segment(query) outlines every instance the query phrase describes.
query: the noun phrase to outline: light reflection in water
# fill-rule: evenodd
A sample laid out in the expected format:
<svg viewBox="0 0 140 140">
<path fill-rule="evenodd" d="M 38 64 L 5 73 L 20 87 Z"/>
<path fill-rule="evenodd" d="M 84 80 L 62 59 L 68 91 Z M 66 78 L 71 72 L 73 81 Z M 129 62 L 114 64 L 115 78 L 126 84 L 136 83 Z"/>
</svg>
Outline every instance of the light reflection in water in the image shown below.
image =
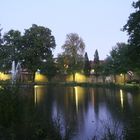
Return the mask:
<svg viewBox="0 0 140 140">
<path fill-rule="evenodd" d="M 35 85 L 34 88 L 34 101 L 36 105 L 37 102 L 37 85 Z"/>
<path fill-rule="evenodd" d="M 120 98 L 122 109 L 124 107 L 124 103 L 123 96 L 123 92 L 120 88 Z"/>
<path fill-rule="evenodd" d="M 42 86 L 36 85 L 34 87 L 34 103 L 37 104 L 41 102 L 43 98 L 43 95 Z"/>
<path fill-rule="evenodd" d="M 85 93 L 84 88 L 77 86 L 78 87 L 74 87 L 74 94 L 75 98 L 76 112 L 78 113 L 80 105 L 84 103 L 85 99 Z"/>
<path fill-rule="evenodd" d="M 91 92 L 92 93 L 91 96 L 92 96 L 91 99 L 94 107 L 95 103 L 95 98 L 94 89 L 92 87 Z"/>
<path fill-rule="evenodd" d="M 77 87 L 74 87 L 75 98 L 76 104 L 76 110 L 78 113 L 78 91 Z"/>
<path fill-rule="evenodd" d="M 128 103 L 131 108 L 133 105 L 132 106 L 133 102 L 133 98 L 131 93 L 129 91 L 127 94 Z"/>
<path fill-rule="evenodd" d="M 44 114 L 46 115 L 50 114 L 49 117 L 52 117 L 54 121 L 55 120 L 59 120 L 59 121 L 64 129 L 63 131 L 62 129 L 62 134 L 67 132 L 68 130 L 66 129 L 70 129 L 73 137 L 72 140 L 82 139 L 87 139 L 92 136 L 94 131 L 98 130 L 101 135 L 102 135 L 103 131 L 104 131 L 102 126 L 104 125 L 114 129 L 114 126 L 116 128 L 116 122 L 121 124 L 117 126 L 118 130 L 118 133 L 122 131 L 123 127 L 123 121 L 122 117 L 121 117 L 123 113 L 128 113 L 125 111 L 130 99 L 130 101 L 135 99 L 131 93 L 127 95 L 123 90 L 115 91 L 115 92 L 111 90 L 105 89 L 106 90 L 91 88 L 85 88 L 77 86 L 78 87 L 63 88 L 65 87 L 52 87 L 53 90 L 47 90 L 47 87 L 37 85 L 35 86 L 34 87 L 34 101 L 36 105 L 37 103 L 36 107 L 39 107 L 39 112 L 43 108 Z M 133 102 L 130 102 L 131 106 L 135 112 L 135 108 L 132 107 L 135 105 Z M 126 98 L 127 100 L 128 98 L 128 102 L 124 102 Z M 49 108 L 49 113 L 47 112 Z M 122 109 L 124 111 L 119 111 Z M 99 121 L 103 121 L 103 123 L 101 122 Z M 49 101 L 51 102 L 46 102 Z M 109 105 L 112 104 L 111 106 Z"/>
</svg>

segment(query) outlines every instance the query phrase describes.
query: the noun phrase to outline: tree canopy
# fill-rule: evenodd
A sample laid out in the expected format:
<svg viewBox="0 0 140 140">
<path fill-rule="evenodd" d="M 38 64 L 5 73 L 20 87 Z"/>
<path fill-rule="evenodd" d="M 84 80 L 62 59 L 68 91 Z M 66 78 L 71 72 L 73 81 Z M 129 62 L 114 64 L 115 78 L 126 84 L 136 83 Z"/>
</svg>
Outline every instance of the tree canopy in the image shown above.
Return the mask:
<svg viewBox="0 0 140 140">
<path fill-rule="evenodd" d="M 93 65 L 96 76 L 99 72 L 99 67 L 100 63 L 98 51 L 96 48 L 94 55 L 94 67 Z"/>
<path fill-rule="evenodd" d="M 135 11 L 132 13 L 130 15 L 126 24 L 124 25 L 123 29 L 125 32 L 126 30 L 129 36 L 129 40 L 128 40 L 131 45 L 140 46 L 140 0 L 136 1 L 138 2 L 133 2 L 132 6 L 133 6 L 134 9 L 135 7 Z"/>
<path fill-rule="evenodd" d="M 115 45 L 110 53 L 112 60 L 112 66 L 114 70 L 113 69 L 114 73 L 114 74 L 121 73 L 125 73 L 129 70 L 131 69 L 131 64 L 129 58 L 129 48 L 128 44 L 124 43 L 117 43 L 116 46 Z"/>
<path fill-rule="evenodd" d="M 88 76 L 90 75 L 91 67 L 91 66 L 88 56 L 87 52 L 85 53 L 84 62 L 84 66 L 83 70 L 85 75 Z"/>
<path fill-rule="evenodd" d="M 66 40 L 63 46 L 62 47 L 63 51 L 64 49 L 65 54 L 68 54 L 76 59 L 77 56 L 79 55 L 83 55 L 85 47 L 85 43 L 84 43 L 82 38 L 78 36 L 80 35 L 77 34 L 75 33 L 71 33 L 66 35 Z"/>
<path fill-rule="evenodd" d="M 83 57 L 85 46 L 85 44 L 82 38 L 81 37 L 80 38 L 78 34 L 74 33 L 71 33 L 66 35 L 66 40 L 63 46 L 62 45 L 62 49 L 65 51 L 63 51 L 63 55 L 66 59 L 68 64 L 68 68 L 67 71 L 73 73 L 74 76 L 75 74 L 75 72 L 81 70 L 83 67 Z"/>
<path fill-rule="evenodd" d="M 21 60 L 20 55 L 21 57 L 21 50 L 20 50 L 22 46 L 22 39 L 20 31 L 16 30 L 11 30 L 6 33 L 4 35 L 2 39 L 1 50 L 0 48 L 1 60 L 0 59 L 1 66 L 1 70 L 8 70 L 12 67 L 11 66 L 12 61 L 16 61 L 16 62 Z"/>
<path fill-rule="evenodd" d="M 130 51 L 129 57 L 133 66 L 134 69 L 139 69 L 140 65 L 140 58 L 139 60 L 140 56 L 140 0 L 136 1 L 138 2 L 133 2 L 133 4 L 132 5 L 135 10 L 133 13 L 131 13 L 126 24 L 124 25 L 123 30 L 124 31 L 126 31 L 127 32 L 129 37 L 128 42 L 130 46 L 129 49 L 129 53 Z"/>
<path fill-rule="evenodd" d="M 25 29 L 25 31 L 22 36 L 21 34 L 22 33 L 16 30 L 11 30 L 6 33 L 2 36 L 1 35 L 1 29 L 0 32 L 0 58 L 1 70 L 9 70 L 11 69 L 12 61 L 15 61 L 16 63 L 20 62 L 22 66 L 22 68 L 26 68 L 29 71 L 35 74 L 38 68 L 39 69 L 46 74 L 49 78 L 49 79 L 55 74 L 51 72 L 55 72 L 55 65 L 54 63 L 52 51 L 55 47 L 55 41 L 54 37 L 51 33 L 51 30 L 48 28 L 41 26 L 40 26 L 33 24 L 29 29 Z M 50 72 L 50 66 L 52 70 Z"/>
<path fill-rule="evenodd" d="M 23 37 L 24 45 L 24 57 L 23 55 L 24 61 L 24 66 L 30 70 L 35 72 L 37 69 L 41 69 L 41 67 L 44 63 L 48 61 L 48 58 L 52 57 L 52 49 L 54 49 L 56 45 L 55 46 L 55 41 L 54 37 L 51 33 L 51 30 L 42 26 L 38 26 L 34 24 L 28 29 L 26 29 Z"/>
</svg>

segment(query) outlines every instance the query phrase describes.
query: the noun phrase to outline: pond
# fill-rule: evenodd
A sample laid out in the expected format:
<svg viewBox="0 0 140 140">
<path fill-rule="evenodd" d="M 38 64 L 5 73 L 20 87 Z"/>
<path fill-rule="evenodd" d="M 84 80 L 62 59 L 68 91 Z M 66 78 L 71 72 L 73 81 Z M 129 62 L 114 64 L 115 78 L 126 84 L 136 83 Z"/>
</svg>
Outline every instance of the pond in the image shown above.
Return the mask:
<svg viewBox="0 0 140 140">
<path fill-rule="evenodd" d="M 4 139 L 8 140 L 15 139 L 25 140 L 32 139 L 39 140 L 53 139 L 51 140 L 60 139 L 80 140 L 105 139 L 119 139 L 117 140 L 125 139 L 136 140 L 140 139 L 140 93 L 137 91 L 124 91 L 120 89 L 92 88 L 88 88 L 76 86 L 75 87 L 53 86 L 46 86 L 36 85 L 34 86 L 23 86 L 18 88 L 9 88 L 3 89 L 0 93 L 0 139 Z"/>
</svg>

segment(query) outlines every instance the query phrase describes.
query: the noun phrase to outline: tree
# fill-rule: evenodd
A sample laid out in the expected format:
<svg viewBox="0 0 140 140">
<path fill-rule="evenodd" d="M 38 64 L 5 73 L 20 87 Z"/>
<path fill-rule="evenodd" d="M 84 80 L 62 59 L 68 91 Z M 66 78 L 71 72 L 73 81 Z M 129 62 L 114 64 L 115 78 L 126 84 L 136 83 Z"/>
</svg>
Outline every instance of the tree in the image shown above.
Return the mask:
<svg viewBox="0 0 140 140">
<path fill-rule="evenodd" d="M 67 74 L 68 73 L 68 69 L 70 68 L 68 68 L 70 64 L 69 58 L 71 57 L 67 55 L 66 56 L 63 52 L 62 54 L 59 54 L 57 58 L 57 67 L 60 75 L 61 74 Z"/>
<path fill-rule="evenodd" d="M 94 58 L 94 64 L 93 68 L 94 66 L 94 72 L 96 77 L 96 81 L 97 83 L 99 74 L 100 66 L 100 62 L 98 52 L 97 48 L 95 51 Z"/>
<path fill-rule="evenodd" d="M 112 61 L 111 59 L 112 64 L 111 67 L 112 65 L 111 69 L 112 73 L 114 76 L 114 78 L 116 74 L 120 74 L 120 73 L 124 74 L 124 82 L 125 80 L 125 75 L 129 69 L 130 71 L 131 69 L 131 63 L 129 57 L 129 46 L 127 44 L 123 43 L 117 43 L 115 47 L 114 47 L 110 53 L 111 57 Z"/>
<path fill-rule="evenodd" d="M 2 28 L 0 28 L 0 67 L 1 65 L 0 70 L 2 70 L 3 66 L 3 57 L 4 59 L 3 50 L 3 46 L 2 41 L 3 43 L 2 38 L 2 33 L 1 35 Z"/>
<path fill-rule="evenodd" d="M 57 68 L 55 63 L 54 62 L 53 56 L 48 57 L 48 59 L 45 63 L 44 61 L 41 67 L 40 66 L 41 72 L 41 73 L 46 75 L 48 79 L 48 81 L 51 81 L 54 76 L 55 76 L 57 72 Z"/>
<path fill-rule="evenodd" d="M 34 24 L 28 29 L 26 29 L 23 37 L 24 43 L 23 51 L 24 57 L 23 56 L 24 63 L 24 67 L 31 71 L 33 74 L 33 79 L 34 81 L 35 71 L 36 73 L 37 69 L 41 69 L 44 73 L 46 66 L 43 65 L 50 64 L 50 59 L 52 63 L 52 57 L 53 57 L 52 53 L 52 49 L 54 49 L 56 45 L 55 46 L 55 41 L 54 37 L 51 33 L 51 30 L 42 26 L 38 26 Z"/>
<path fill-rule="evenodd" d="M 2 33 L 1 35 L 2 28 L 0 28 L 0 47 L 2 44 Z"/>
<path fill-rule="evenodd" d="M 3 39 L 3 41 L 1 47 L 1 57 L 2 57 L 0 62 L 2 67 L 0 68 L 3 70 L 11 69 L 12 61 L 15 61 L 16 63 L 21 60 L 21 53 L 22 41 L 22 37 L 20 32 L 16 30 L 12 30 L 8 31 L 8 32 L 4 34 Z"/>
<path fill-rule="evenodd" d="M 71 34 L 67 34 L 65 43 L 64 44 L 62 47 L 63 51 L 64 50 L 63 54 L 67 57 L 68 57 L 69 60 L 68 71 L 72 73 L 73 75 L 73 81 L 75 81 L 75 75 L 76 71 L 80 70 L 82 69 L 83 55 L 85 47 L 85 43 L 83 41 L 81 37 L 79 37 L 79 35 L 75 33 L 69 33 Z"/>
<path fill-rule="evenodd" d="M 111 56 L 107 56 L 107 57 L 104 61 L 104 62 L 100 64 L 100 69 L 103 81 L 104 83 L 105 81 L 105 77 L 110 75 L 111 73 L 112 75 L 112 60 Z"/>
<path fill-rule="evenodd" d="M 88 76 L 90 75 L 91 67 L 90 63 L 87 52 L 85 53 L 84 62 L 84 69 L 83 67 L 84 73 L 87 77 Z"/>
<path fill-rule="evenodd" d="M 136 69 L 140 69 L 140 58 L 139 60 L 140 54 L 140 0 L 136 1 L 138 2 L 133 2 L 133 4 L 132 5 L 135 10 L 133 13 L 131 13 L 127 22 L 124 26 L 123 28 L 124 29 L 122 30 L 127 32 L 129 37 L 128 41 L 130 46 L 129 48 L 129 52 L 132 52 L 129 55 L 129 57 L 133 65 L 133 68 Z"/>
</svg>

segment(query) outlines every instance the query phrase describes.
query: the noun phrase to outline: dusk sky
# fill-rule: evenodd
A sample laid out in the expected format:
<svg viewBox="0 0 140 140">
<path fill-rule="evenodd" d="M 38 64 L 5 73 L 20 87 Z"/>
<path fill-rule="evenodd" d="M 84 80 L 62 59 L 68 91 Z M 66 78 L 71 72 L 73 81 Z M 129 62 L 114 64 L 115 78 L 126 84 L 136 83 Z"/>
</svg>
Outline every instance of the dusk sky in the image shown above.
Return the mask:
<svg viewBox="0 0 140 140">
<path fill-rule="evenodd" d="M 52 30 L 52 34 L 55 36 L 56 44 L 57 44 L 56 48 L 53 52 L 54 56 L 56 57 L 58 53 L 62 53 L 61 47 L 64 43 L 66 38 L 66 34 L 71 33 L 77 33 L 84 41 L 86 45 L 85 51 L 87 52 L 90 60 L 93 60 L 94 56 L 94 53 L 96 49 L 98 50 L 100 59 L 105 59 L 111 50 L 112 47 L 116 45 L 117 42 L 127 42 L 128 37 L 126 33 L 121 31 L 121 29 L 126 23 L 131 12 L 133 12 L 132 4 L 133 0 L 21 0 L 1 0 L 0 15 L 0 22 L 2 29 L 3 27 L 3 32 L 7 32 L 11 29 L 18 30 L 22 32 L 26 29 L 30 28 L 34 24 L 46 27 Z"/>
</svg>

